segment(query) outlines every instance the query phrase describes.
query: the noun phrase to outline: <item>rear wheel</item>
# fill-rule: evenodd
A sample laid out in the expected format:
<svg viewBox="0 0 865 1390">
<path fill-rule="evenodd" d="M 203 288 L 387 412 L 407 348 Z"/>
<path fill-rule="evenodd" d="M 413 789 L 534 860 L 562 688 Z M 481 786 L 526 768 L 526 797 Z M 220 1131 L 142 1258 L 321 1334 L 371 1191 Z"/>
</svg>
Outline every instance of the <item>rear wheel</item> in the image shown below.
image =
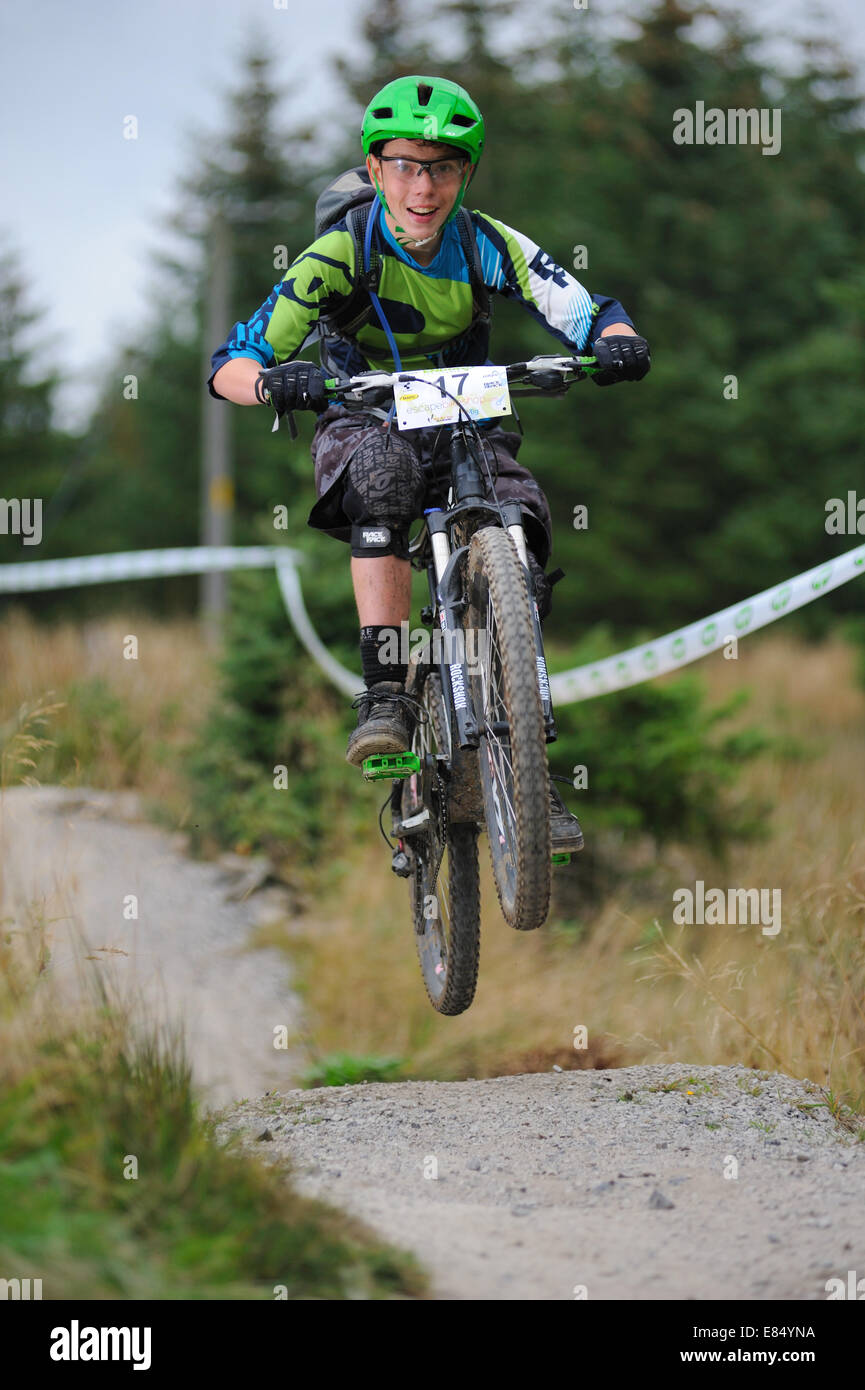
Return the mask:
<svg viewBox="0 0 865 1390">
<path fill-rule="evenodd" d="M 450 741 L 439 674 L 430 671 L 419 690 L 414 681 L 411 686 L 429 717 L 416 725 L 412 749 L 420 756 L 423 771 L 404 780 L 401 801 L 402 820 L 408 823 L 427 812 L 426 819 L 403 837 L 413 867 L 409 882 L 411 907 L 417 948 L 425 987 L 433 1007 L 442 1014 L 457 1015 L 468 1009 L 475 995 L 480 951 L 480 892 L 476 825 L 450 823 L 447 812 L 447 768 L 442 768 L 436 755 L 450 756 Z"/>
<path fill-rule="evenodd" d="M 536 652 L 525 574 L 511 537 L 500 527 L 487 527 L 475 533 L 470 544 L 466 576 L 469 606 L 466 618 L 467 638 L 474 638 L 476 659 L 470 670 L 473 704 L 481 731 L 478 761 L 494 877 L 502 912 L 508 924 L 518 930 L 534 930 L 546 920 L 551 892 L 551 846 L 549 786 L 545 728 L 539 691 Z"/>
</svg>

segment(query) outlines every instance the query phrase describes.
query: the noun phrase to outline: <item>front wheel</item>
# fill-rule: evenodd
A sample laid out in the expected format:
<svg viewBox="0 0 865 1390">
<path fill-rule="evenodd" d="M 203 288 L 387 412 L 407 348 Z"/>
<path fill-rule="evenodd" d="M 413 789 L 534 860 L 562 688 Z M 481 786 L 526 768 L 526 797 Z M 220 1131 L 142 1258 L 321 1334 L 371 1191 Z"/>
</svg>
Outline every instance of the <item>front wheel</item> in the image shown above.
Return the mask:
<svg viewBox="0 0 865 1390">
<path fill-rule="evenodd" d="M 499 527 L 485 527 L 473 535 L 467 560 L 466 583 L 469 605 L 466 617 L 466 640 L 474 639 L 474 658 L 469 668 L 474 708 L 481 732 L 478 761 L 494 877 L 502 912 L 510 926 L 523 931 L 537 928 L 547 919 L 551 890 L 551 833 L 546 734 L 538 682 L 537 658 L 525 573 L 510 535 Z"/>
<path fill-rule="evenodd" d="M 415 938 L 425 987 L 432 1006 L 441 1014 L 456 1015 L 465 1011 L 473 1001 L 477 983 L 480 947 L 480 892 L 476 826 L 469 824 L 454 824 L 449 821 L 447 803 L 447 770 L 438 759 L 439 753 L 446 764 L 450 755 L 449 732 L 439 674 L 430 671 L 418 692 L 415 671 L 408 687 L 419 697 L 428 718 L 417 722 L 412 749 L 419 755 L 424 771 L 404 780 L 401 802 L 402 820 L 410 823 L 427 812 L 425 822 L 405 837 L 412 867 L 409 883 Z"/>
</svg>

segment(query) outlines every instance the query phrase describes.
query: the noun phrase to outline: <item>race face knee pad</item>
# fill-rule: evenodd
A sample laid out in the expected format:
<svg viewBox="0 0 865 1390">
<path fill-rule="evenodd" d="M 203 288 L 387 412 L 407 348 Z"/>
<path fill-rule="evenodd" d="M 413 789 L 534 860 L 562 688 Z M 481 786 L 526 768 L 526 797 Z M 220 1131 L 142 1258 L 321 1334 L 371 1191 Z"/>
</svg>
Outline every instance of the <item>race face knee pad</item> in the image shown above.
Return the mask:
<svg viewBox="0 0 865 1390">
<path fill-rule="evenodd" d="M 351 543 L 351 555 L 357 558 L 374 558 L 393 555 L 401 559 L 408 559 L 408 528 L 386 523 L 370 521 L 352 524 Z"/>
<path fill-rule="evenodd" d="M 394 531 L 407 531 L 413 520 L 422 514 L 426 491 L 426 480 L 422 466 L 413 447 L 397 435 L 385 450 L 383 440 L 373 439 L 360 446 L 348 465 L 342 505 L 348 520 L 358 524 L 370 524 L 377 528 L 385 526 Z"/>
</svg>

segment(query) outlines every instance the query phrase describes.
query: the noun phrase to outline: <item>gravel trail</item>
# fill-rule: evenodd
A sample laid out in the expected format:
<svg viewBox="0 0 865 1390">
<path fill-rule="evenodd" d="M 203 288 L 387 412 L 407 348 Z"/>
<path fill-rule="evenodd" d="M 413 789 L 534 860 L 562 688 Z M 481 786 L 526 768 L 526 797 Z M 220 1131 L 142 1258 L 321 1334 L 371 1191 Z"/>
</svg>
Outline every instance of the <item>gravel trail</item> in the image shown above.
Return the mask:
<svg viewBox="0 0 865 1390">
<path fill-rule="evenodd" d="M 266 890 L 244 901 L 243 896 L 263 870 L 255 862 L 229 855 L 220 863 L 198 863 L 183 855 L 184 840 L 141 820 L 137 796 L 58 787 L 13 787 L 0 796 L 0 916 L 22 924 L 35 914 L 47 920 L 51 954 L 48 977 L 66 994 L 78 988 L 78 970 L 83 956 L 114 993 L 131 1001 L 135 1017 L 184 1027 L 194 1076 L 209 1104 L 216 1105 L 260 1093 L 274 1085 L 296 1085 L 303 1060 L 296 1049 L 275 1049 L 273 1027 L 283 1025 L 293 1034 L 301 1016 L 285 956 L 275 950 L 247 950 L 251 930 L 278 908 Z"/>
<path fill-rule="evenodd" d="M 545 1073 L 456 1082 L 410 1082 L 295 1090 L 303 1056 L 272 1045 L 275 1025 L 294 1031 L 302 1021 L 288 966 L 280 952 L 247 950 L 251 929 L 287 906 L 264 887 L 265 866 L 230 856 L 216 865 L 186 859 L 181 839 L 141 821 L 135 795 L 22 786 L 0 796 L 0 916 L 21 926 L 34 912 L 49 921 L 50 979 L 64 987 L 75 984 L 81 942 L 106 984 L 132 1000 L 141 1018 L 183 1021 L 196 1080 L 211 1104 L 226 1105 L 219 1131 L 266 1158 L 292 1156 L 297 1187 L 355 1213 L 393 1243 L 414 1250 L 432 1274 L 435 1297 L 459 1300 L 666 1299 L 823 1300 L 828 1278 L 865 1277 L 865 1144 L 830 1115 L 820 1089 L 777 1073 L 680 1064 Z M 137 918 L 123 915 L 131 894 L 137 899 Z"/>
<path fill-rule="evenodd" d="M 817 1088 L 776 1073 L 675 1064 L 523 1075 L 452 1083 L 408 1082 L 288 1091 L 236 1108 L 220 1128 L 264 1157 L 293 1156 L 299 1189 L 351 1210 L 395 1243 L 413 1249 L 432 1272 L 437 1298 L 478 1300 L 669 1299 L 826 1299 L 826 1280 L 856 1270 L 865 1277 L 865 1146 L 830 1117 Z"/>
</svg>

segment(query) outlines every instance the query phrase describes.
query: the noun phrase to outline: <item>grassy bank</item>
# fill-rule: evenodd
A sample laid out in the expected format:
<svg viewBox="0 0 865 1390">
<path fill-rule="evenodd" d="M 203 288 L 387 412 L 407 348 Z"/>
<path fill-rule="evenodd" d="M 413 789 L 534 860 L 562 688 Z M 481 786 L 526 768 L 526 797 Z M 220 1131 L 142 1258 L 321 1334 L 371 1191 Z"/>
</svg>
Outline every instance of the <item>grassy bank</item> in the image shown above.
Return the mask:
<svg viewBox="0 0 865 1390">
<path fill-rule="evenodd" d="M 213 1118 L 205 1122 L 199 1115 L 182 1046 L 176 1041 L 132 1036 L 127 1019 L 103 999 L 69 1012 L 51 998 L 49 953 L 41 928 L 5 921 L 0 939 L 0 1277 L 41 1279 L 43 1299 L 379 1299 L 423 1297 L 427 1282 L 412 1258 L 382 1244 L 352 1217 L 293 1192 L 288 1166 L 266 1166 L 212 1140 Z"/>
</svg>

